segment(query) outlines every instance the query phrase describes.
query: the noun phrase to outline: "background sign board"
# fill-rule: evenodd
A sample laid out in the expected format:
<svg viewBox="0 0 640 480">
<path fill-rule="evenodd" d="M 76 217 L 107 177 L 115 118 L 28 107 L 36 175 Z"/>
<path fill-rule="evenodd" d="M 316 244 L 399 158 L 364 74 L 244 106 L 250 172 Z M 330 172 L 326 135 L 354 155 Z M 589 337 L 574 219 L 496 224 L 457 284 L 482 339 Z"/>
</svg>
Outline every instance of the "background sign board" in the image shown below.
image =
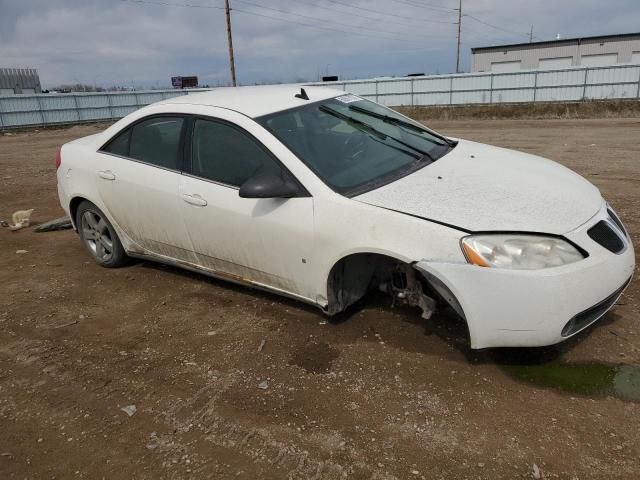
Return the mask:
<svg viewBox="0 0 640 480">
<path fill-rule="evenodd" d="M 171 83 L 173 88 L 181 89 L 182 88 L 194 88 L 198 86 L 198 76 L 177 76 L 175 77 L 171 77 Z"/>
</svg>

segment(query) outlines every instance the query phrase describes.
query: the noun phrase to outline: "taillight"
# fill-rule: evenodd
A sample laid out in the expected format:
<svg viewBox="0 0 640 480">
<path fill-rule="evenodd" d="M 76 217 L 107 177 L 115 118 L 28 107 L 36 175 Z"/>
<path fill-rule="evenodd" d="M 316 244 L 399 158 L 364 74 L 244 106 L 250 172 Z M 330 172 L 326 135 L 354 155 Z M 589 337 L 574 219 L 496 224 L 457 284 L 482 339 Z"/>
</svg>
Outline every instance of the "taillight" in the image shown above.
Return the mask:
<svg viewBox="0 0 640 480">
<path fill-rule="evenodd" d="M 55 161 L 56 169 L 57 170 L 61 165 L 61 152 L 62 148 L 60 148 L 57 153 Z"/>
</svg>

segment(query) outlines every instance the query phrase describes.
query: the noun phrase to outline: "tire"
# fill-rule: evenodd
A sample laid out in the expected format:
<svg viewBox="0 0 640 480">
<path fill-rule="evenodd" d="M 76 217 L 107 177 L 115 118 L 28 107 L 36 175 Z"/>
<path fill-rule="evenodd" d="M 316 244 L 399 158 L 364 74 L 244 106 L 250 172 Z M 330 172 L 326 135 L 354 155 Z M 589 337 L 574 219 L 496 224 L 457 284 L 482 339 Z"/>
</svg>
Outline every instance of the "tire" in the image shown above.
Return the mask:
<svg viewBox="0 0 640 480">
<path fill-rule="evenodd" d="M 76 224 L 81 241 L 94 260 L 100 265 L 107 268 L 114 268 L 119 267 L 127 263 L 128 258 L 115 230 L 104 213 L 92 203 L 85 200 L 79 204 L 76 214 Z"/>
</svg>

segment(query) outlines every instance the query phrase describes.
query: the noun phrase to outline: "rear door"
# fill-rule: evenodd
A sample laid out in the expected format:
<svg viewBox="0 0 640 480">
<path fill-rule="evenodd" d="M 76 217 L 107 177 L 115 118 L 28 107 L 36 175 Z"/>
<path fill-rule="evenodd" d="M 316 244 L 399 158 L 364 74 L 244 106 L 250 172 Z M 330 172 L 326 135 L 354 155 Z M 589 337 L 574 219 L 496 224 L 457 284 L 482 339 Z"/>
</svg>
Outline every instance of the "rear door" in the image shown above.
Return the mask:
<svg viewBox="0 0 640 480">
<path fill-rule="evenodd" d="M 112 219 L 120 229 L 141 248 L 155 254 L 193 263 L 197 260 L 192 251 L 182 216 L 179 192 L 183 160 L 184 132 L 187 122 L 186 117 L 179 115 L 158 115 L 144 118 L 121 132 L 99 151 L 101 165 L 96 172 L 98 189 Z"/>
<path fill-rule="evenodd" d="M 194 118 L 190 147 L 191 175 L 184 175 L 181 193 L 185 222 L 200 264 L 224 276 L 240 281 L 250 281 L 308 299 L 315 300 L 309 268 L 312 258 L 314 238 L 313 221 L 313 199 L 310 195 L 298 198 L 274 198 L 252 199 L 239 197 L 239 186 L 258 172 L 268 172 L 294 180 L 287 170 L 263 144 L 245 130 L 230 122 L 208 118 Z"/>
</svg>

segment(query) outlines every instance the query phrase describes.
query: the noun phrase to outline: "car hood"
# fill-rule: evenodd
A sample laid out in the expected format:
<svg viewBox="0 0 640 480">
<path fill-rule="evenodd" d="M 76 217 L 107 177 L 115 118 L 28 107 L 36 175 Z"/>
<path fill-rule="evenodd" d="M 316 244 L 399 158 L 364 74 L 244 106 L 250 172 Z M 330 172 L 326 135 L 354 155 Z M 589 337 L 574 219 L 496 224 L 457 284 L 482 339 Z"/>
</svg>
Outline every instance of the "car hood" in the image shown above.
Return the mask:
<svg viewBox="0 0 640 480">
<path fill-rule="evenodd" d="M 458 145 L 446 155 L 432 164 L 396 181 L 353 198 L 357 201 L 446 224 L 470 231 L 514 231 L 563 234 L 572 230 L 586 222 L 599 211 L 603 203 L 599 190 L 589 182 L 574 172 L 552 161 L 532 155 L 459 139 Z"/>
</svg>

